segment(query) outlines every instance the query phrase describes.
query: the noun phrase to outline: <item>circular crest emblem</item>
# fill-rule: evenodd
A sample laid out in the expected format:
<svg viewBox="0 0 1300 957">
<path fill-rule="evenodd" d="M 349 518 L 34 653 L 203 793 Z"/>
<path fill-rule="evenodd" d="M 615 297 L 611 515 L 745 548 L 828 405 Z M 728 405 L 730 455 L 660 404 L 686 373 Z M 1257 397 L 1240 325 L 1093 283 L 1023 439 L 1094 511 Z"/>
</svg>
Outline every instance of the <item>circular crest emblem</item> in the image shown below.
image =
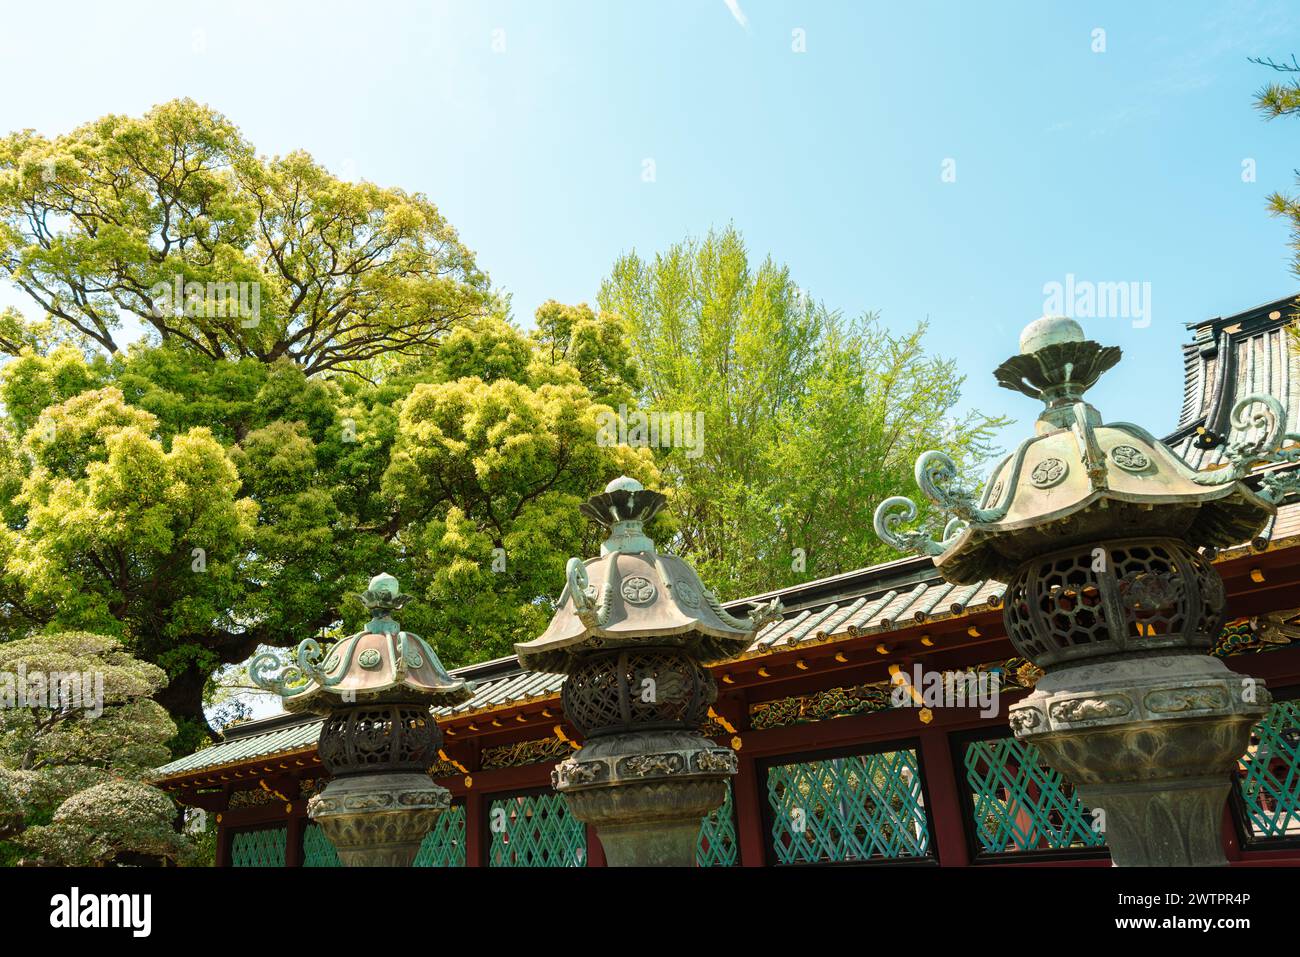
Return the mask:
<svg viewBox="0 0 1300 957">
<path fill-rule="evenodd" d="M 1034 485 L 1041 488 L 1053 487 L 1064 479 L 1068 472 L 1068 468 L 1065 462 L 1059 458 L 1052 457 L 1043 460 L 1036 465 L 1031 473 L 1031 480 Z"/>
<path fill-rule="evenodd" d="M 634 576 L 623 580 L 621 587 L 621 593 L 624 599 L 630 603 L 639 605 L 648 603 L 655 597 L 656 591 L 655 586 L 646 578 L 639 576 Z"/>
<path fill-rule="evenodd" d="M 700 601 L 700 595 L 693 586 L 683 580 L 678 580 L 675 584 L 675 591 L 682 604 L 692 608 L 698 608 Z"/>
<path fill-rule="evenodd" d="M 1110 453 L 1113 461 L 1122 468 L 1128 471 L 1135 472 L 1144 470 L 1150 466 L 1150 460 L 1141 450 L 1129 445 L 1120 445 L 1113 448 Z"/>
<path fill-rule="evenodd" d="M 381 657 L 379 651 L 373 648 L 369 648 L 362 651 L 358 657 L 358 662 L 362 668 L 369 670 L 374 670 L 380 665 Z"/>
</svg>

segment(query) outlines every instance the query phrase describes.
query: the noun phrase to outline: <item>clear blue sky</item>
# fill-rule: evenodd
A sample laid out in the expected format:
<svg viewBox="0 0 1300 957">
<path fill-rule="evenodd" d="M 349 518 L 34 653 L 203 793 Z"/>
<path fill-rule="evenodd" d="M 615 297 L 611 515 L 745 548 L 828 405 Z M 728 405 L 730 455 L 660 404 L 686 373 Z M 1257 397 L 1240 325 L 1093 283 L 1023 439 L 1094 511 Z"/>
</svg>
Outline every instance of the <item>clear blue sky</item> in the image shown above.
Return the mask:
<svg viewBox="0 0 1300 957">
<path fill-rule="evenodd" d="M 1030 402 L 995 387 L 990 372 L 1014 348 L 1019 328 L 1043 310 L 1043 284 L 1073 275 L 1083 280 L 1151 283 L 1150 326 L 1119 319 L 1084 321 L 1093 337 L 1123 346 L 1129 358 L 1094 395 L 1104 414 L 1165 432 L 1176 419 L 1184 322 L 1245 308 L 1300 289 L 1289 271 L 1286 225 L 1264 211 L 1266 193 L 1293 185 L 1300 119 L 1265 122 L 1251 109 L 1251 94 L 1272 75 L 1245 58 L 1300 52 L 1300 20 L 1294 3 L 784 3 L 765 0 L 669 2 L 177 3 L 64 4 L 45 1 L 9 9 L 0 48 L 9 93 L 0 102 L 0 130 L 32 127 L 52 135 L 108 112 L 140 113 L 158 101 L 186 95 L 225 111 L 266 154 L 304 148 L 337 172 L 425 192 L 445 211 L 497 285 L 513 293 L 516 317 L 526 325 L 542 300 L 593 301 L 601 277 L 621 250 L 650 251 L 733 220 L 757 256 L 770 252 L 816 297 L 849 314 L 876 309 L 896 329 L 929 318 L 935 348 L 956 355 L 969 378 L 965 402 L 1022 419 L 1004 441 L 1015 442 L 1034 413 Z M 1256 163 L 1256 183 L 1242 183 L 1242 160 Z M 804 30 L 806 53 L 791 50 L 795 29 Z M 947 159 L 955 160 L 956 182 L 941 180 Z M 644 160 L 655 163 L 655 183 L 642 181 Z M 1105 31 L 1105 52 L 1093 52 L 1097 28 Z"/>
</svg>

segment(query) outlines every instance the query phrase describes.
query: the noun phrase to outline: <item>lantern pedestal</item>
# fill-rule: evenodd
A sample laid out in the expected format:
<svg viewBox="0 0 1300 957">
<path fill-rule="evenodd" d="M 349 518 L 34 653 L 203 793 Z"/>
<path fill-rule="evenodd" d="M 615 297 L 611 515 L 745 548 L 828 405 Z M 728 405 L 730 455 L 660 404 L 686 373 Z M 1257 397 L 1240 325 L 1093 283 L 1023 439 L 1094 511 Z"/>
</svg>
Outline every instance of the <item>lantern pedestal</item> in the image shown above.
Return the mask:
<svg viewBox="0 0 1300 957">
<path fill-rule="evenodd" d="M 1033 694 L 1010 710 L 1010 723 L 1016 737 L 1038 746 L 1048 764 L 1075 785 L 1084 804 L 1099 812 L 1114 863 L 1118 866 L 1226 866 L 1221 839 L 1222 813 L 1238 758 L 1247 748 L 1251 727 L 1266 713 L 1270 697 L 1260 682 L 1232 673 L 1219 659 L 1202 654 L 1177 653 L 1082 664 L 1053 671 L 1040 679 Z"/>
<path fill-rule="evenodd" d="M 410 867 L 438 816 L 450 807 L 450 791 L 433 783 L 425 773 L 376 773 L 337 778 L 308 802 L 308 815 L 320 825 L 337 850 L 344 866 L 365 867 Z"/>
<path fill-rule="evenodd" d="M 725 802 L 727 778 L 736 773 L 737 763 L 734 754 L 694 732 L 670 731 L 616 734 L 594 740 L 552 771 L 553 786 L 564 795 L 571 814 L 596 828 L 609 866 L 695 866 L 702 818 Z"/>
</svg>

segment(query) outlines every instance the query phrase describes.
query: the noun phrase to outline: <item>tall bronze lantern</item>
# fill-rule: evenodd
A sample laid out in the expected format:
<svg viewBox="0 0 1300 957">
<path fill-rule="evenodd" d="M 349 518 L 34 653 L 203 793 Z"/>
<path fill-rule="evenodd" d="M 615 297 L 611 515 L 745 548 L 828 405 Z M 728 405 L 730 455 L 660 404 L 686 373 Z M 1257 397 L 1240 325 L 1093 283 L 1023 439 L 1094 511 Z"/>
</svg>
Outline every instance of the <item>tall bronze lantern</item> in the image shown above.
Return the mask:
<svg viewBox="0 0 1300 957">
<path fill-rule="evenodd" d="M 268 672 L 281 666 L 277 656 L 261 654 L 249 664 L 250 677 L 257 685 L 280 694 L 288 712 L 311 711 L 326 717 L 318 742 L 318 754 L 332 781 L 308 802 L 308 815 L 320 825 L 346 866 L 410 866 L 437 816 L 449 808 L 450 792 L 432 782 L 427 771 L 435 763 L 442 736 L 429 708 L 460 703 L 472 696 L 465 680 L 448 675 L 428 641 L 402 629 L 392 616 L 407 600 L 390 574 L 374 576 L 361 599 L 374 616 L 363 631 L 343 639 L 326 652 L 314 638 L 301 642 L 296 651 L 296 665 L 275 676 Z"/>
<path fill-rule="evenodd" d="M 624 476 L 582 505 L 581 512 L 610 533 L 598 558 L 568 560 L 567 583 L 548 629 L 539 639 L 515 645 L 521 663 L 529 669 L 567 675 L 561 695 L 565 716 L 584 735 L 585 745 L 553 770 L 553 784 L 564 795 L 571 813 L 597 829 L 610 866 L 693 866 L 701 821 L 708 812 L 724 803 L 726 779 L 736 772 L 736 756 L 698 733 L 717 692 L 713 678 L 700 663 L 733 655 L 747 648 L 758 629 L 781 614 L 779 601 L 753 609 L 746 620 L 730 616 L 684 560 L 658 551 L 643 527 L 664 505 L 665 497 Z"/>
<path fill-rule="evenodd" d="M 1043 401 L 1034 434 L 996 467 L 979 499 L 960 486 L 954 461 L 939 451 L 926 452 L 916 461 L 916 483 L 950 519 L 941 540 L 901 528 L 919 514 L 910 499 L 893 496 L 875 512 L 876 533 L 899 549 L 930 554 L 944 579 L 961 585 L 991 577 L 1007 582 L 1003 622 L 1016 649 L 1046 672 L 1028 698 L 1011 708 L 1009 720 L 1016 737 L 1034 743 L 1099 815 L 1116 865 L 1224 865 L 1220 828 L 1232 772 L 1270 698 L 1260 682 L 1239 676 L 1207 652 L 1224 626 L 1225 589 L 1207 554 L 1253 538 L 1296 482 L 1293 474 L 1270 474 L 1255 491 L 1242 480 L 1259 462 L 1295 462 L 1300 449 L 1285 447 L 1285 410 L 1275 398 L 1256 394 L 1241 399 L 1233 411 L 1234 427 L 1247 437 L 1227 448 L 1227 467 L 1198 472 L 1147 431 L 1129 423 L 1106 424 L 1082 396 L 1121 356 L 1120 350 L 1086 339 L 1076 321 L 1056 316 L 1031 323 L 1021 335 L 1020 352 L 995 370 L 999 384 Z"/>
</svg>

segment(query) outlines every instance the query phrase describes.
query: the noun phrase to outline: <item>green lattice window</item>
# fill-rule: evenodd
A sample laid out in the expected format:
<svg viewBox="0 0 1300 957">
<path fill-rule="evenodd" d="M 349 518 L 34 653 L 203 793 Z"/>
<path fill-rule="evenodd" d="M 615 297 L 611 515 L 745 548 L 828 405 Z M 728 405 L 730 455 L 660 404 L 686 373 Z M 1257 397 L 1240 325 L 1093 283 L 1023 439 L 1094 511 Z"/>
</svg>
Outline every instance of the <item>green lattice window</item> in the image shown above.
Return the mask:
<svg viewBox="0 0 1300 957">
<path fill-rule="evenodd" d="M 491 866 L 510 867 L 585 867 L 587 857 L 585 825 L 569 814 L 561 795 L 551 792 L 532 795 L 493 799 L 488 810 L 490 845 L 489 861 Z"/>
<path fill-rule="evenodd" d="M 1249 841 L 1300 838 L 1300 699 L 1276 702 L 1266 717 L 1254 727 L 1246 754 L 1239 760 L 1239 791 L 1244 809 L 1244 821 Z"/>
<path fill-rule="evenodd" d="M 971 791 L 973 820 L 981 849 L 989 855 L 1105 846 L 1104 834 L 1094 824 L 1094 818 L 1060 774 L 1047 766 L 1035 746 L 1009 737 L 971 742 L 966 746 L 964 760 L 966 779 Z"/>
<path fill-rule="evenodd" d="M 466 831 L 464 806 L 454 804 L 449 810 L 438 816 L 434 826 L 425 838 L 413 863 L 414 867 L 464 867 L 466 863 L 466 852 L 465 837 Z"/>
<path fill-rule="evenodd" d="M 287 840 L 287 828 L 281 827 L 239 832 L 233 835 L 231 847 L 231 867 L 285 867 Z"/>
<path fill-rule="evenodd" d="M 318 824 L 308 823 L 303 834 L 303 867 L 340 867 L 341 863 L 335 847 Z"/>
<path fill-rule="evenodd" d="M 737 843 L 735 829 L 733 800 L 731 783 L 727 782 L 726 798 L 723 805 L 711 812 L 702 822 L 697 850 L 697 863 L 699 867 L 718 866 L 734 866 L 737 862 Z"/>
<path fill-rule="evenodd" d="M 783 864 L 830 863 L 925 857 L 930 853 L 929 833 L 915 751 L 901 750 L 771 767 L 767 774 L 767 793 L 772 816 L 771 841 L 777 860 Z"/>
</svg>

